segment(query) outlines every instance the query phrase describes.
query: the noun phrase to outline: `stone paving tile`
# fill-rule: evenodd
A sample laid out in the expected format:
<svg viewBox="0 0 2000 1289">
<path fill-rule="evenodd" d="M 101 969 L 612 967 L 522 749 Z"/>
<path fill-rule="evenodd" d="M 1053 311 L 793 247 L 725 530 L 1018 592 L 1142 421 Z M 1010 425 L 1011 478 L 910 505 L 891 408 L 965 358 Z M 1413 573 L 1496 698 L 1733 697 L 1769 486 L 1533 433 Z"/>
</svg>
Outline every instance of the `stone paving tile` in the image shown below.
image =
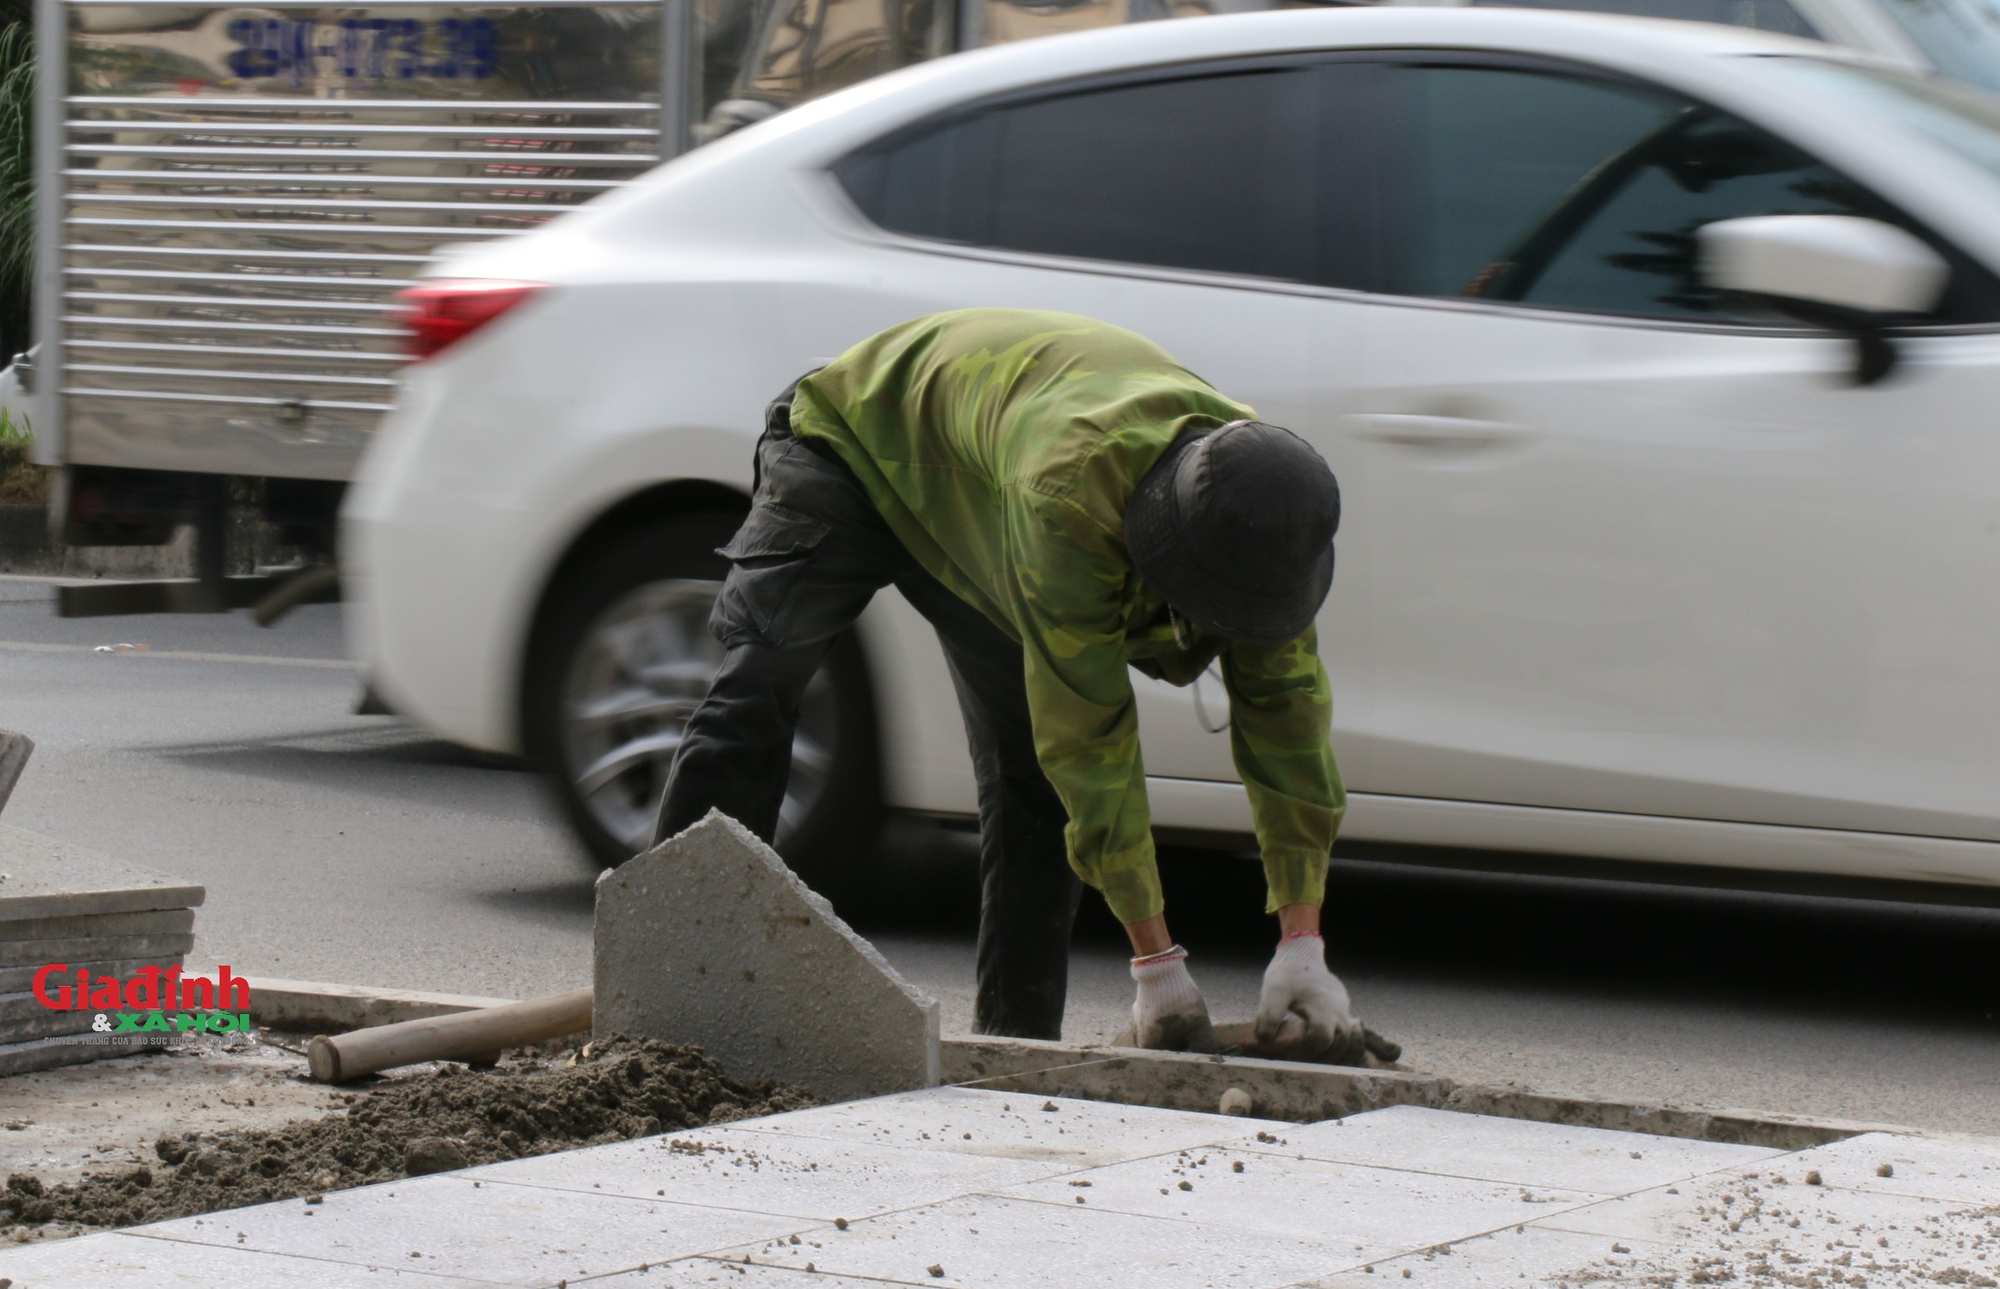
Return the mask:
<svg viewBox="0 0 2000 1289">
<path fill-rule="evenodd" d="M 1581 1228 L 1637 1246 L 1641 1242 L 1669 1251 L 1638 1260 L 1632 1275 L 1642 1283 L 1722 1283 L 1897 1286 L 1967 1285 L 1979 1289 L 2000 1287 L 2000 1211 L 1975 1199 L 1950 1200 L 1833 1185 L 1805 1185 L 1806 1167 L 1841 1146 L 1838 1157 L 1856 1165 L 1897 1154 L 1911 1160 L 1919 1178 L 1935 1178 L 1983 1153 L 2000 1156 L 2000 1142 L 1982 1152 L 1969 1144 L 1872 1134 L 1772 1161 L 1759 1170 L 1727 1171 L 1682 1184 L 1678 1196 L 1648 1193 L 1550 1217 L 1544 1224 L 1552 1228 Z"/>
<path fill-rule="evenodd" d="M 1599 1197 L 1584 1193 L 1337 1163 L 1265 1153 L 1201 1149 L 1106 1167 L 1005 1190 L 1001 1194 L 1089 1208 L 1195 1222 L 1246 1232 L 1261 1232 L 1325 1244 L 1350 1260 L 1378 1259 L 1510 1225 L 1533 1221 L 1558 1208 L 1590 1203 Z"/>
<path fill-rule="evenodd" d="M 14 1289 L 211 1289 L 225 1285 L 273 1289 L 491 1289 L 492 1282 L 398 1270 L 373 1270 L 330 1261 L 238 1249 L 169 1243 L 139 1235 L 109 1233 L 66 1240 L 52 1241 L 0 1251 L 0 1275 L 12 1280 Z"/>
<path fill-rule="evenodd" d="M 1914 1196 L 1954 1203 L 2000 1205 L 2000 1143 L 1981 1139 L 1929 1138 L 1873 1133 L 1800 1152 L 1793 1167 L 1795 1182 L 1807 1168 L 1820 1172 L 1824 1186 L 1875 1193 Z M 1883 1178 L 1878 1171 L 1885 1164 L 1892 1174 Z"/>
<path fill-rule="evenodd" d="M 941 1088 L 785 1114 L 731 1125 L 733 1129 L 886 1144 L 1090 1166 L 1239 1138 L 1262 1122 L 1275 1129 L 1289 1124 L 1089 1101 L 955 1088 Z"/>
<path fill-rule="evenodd" d="M 1591 1128 L 1564 1126 L 1405 1106 L 1309 1125 L 1287 1125 L 1265 1131 L 1282 1139 L 1283 1145 L 1241 1138 L 1232 1143 L 1245 1149 L 1300 1154 L 1310 1158 L 1609 1195 L 1624 1194 L 1727 1168 L 1752 1167 L 1783 1152 L 1767 1148 L 1649 1136 Z"/>
<path fill-rule="evenodd" d="M 1297 1289 L 1382 1289 L 1407 1282 L 1428 1289 L 1557 1289 L 1563 1286 L 1614 1280 L 1644 1259 L 1666 1255 L 1668 1248 L 1528 1225 L 1371 1264 L 1366 1267 L 1308 1281 Z"/>
<path fill-rule="evenodd" d="M 321 1206 L 289 1201 L 140 1228 L 162 1239 L 291 1253 L 359 1266 L 439 1271 L 507 1285 L 542 1285 L 664 1261 L 814 1226 L 797 1218 L 527 1186 L 486 1185 L 448 1174 L 328 1194 Z"/>
<path fill-rule="evenodd" d="M 553 1154 L 472 1169 L 460 1174 L 473 1179 L 642 1198 L 665 1196 L 685 1202 L 829 1221 L 837 1217 L 854 1219 L 1070 1171 L 1072 1165 L 1062 1161 L 1011 1158 L 766 1132 L 751 1134 L 731 1128 L 715 1128 Z"/>
<path fill-rule="evenodd" d="M 570 1282 L 573 1289 L 684 1289 L 710 1289 L 714 1286 L 732 1286 L 736 1289 L 881 1289 L 882 1285 L 933 1284 L 940 1283 L 922 1272 L 918 1281 L 855 1277 L 759 1264 L 746 1266 L 739 1260 L 704 1257 L 676 1261 L 640 1271 L 620 1272 L 607 1277 Z"/>
<path fill-rule="evenodd" d="M 1084 1285 L 1143 1286 L 1147 1289 L 1275 1289 L 1360 1263 L 1351 1248 L 1193 1221 L 1167 1219 L 996 1196 L 972 1196 L 853 1223 L 846 1230 L 819 1234 L 820 1248 L 773 1241 L 746 1244 L 711 1256 L 802 1269 L 809 1261 L 820 1271 L 906 1283 L 993 1289 L 1073 1289 Z"/>
</svg>

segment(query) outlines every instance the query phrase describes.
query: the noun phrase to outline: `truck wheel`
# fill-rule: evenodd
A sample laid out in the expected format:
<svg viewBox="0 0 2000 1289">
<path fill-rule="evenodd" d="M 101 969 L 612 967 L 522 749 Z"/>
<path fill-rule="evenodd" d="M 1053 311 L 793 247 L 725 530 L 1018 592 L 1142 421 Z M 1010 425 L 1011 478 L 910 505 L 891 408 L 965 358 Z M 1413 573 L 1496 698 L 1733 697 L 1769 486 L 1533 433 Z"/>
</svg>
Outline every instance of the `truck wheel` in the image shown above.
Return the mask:
<svg viewBox="0 0 2000 1289">
<path fill-rule="evenodd" d="M 622 863 L 649 844 L 665 782 L 686 723 L 706 692 L 724 652 L 706 625 L 728 563 L 713 552 L 733 535 L 739 517 L 718 512 L 674 517 L 627 533 L 573 561 L 552 593 L 530 647 L 524 698 L 528 750 L 549 773 L 572 822 L 593 856 L 606 867 Z M 872 692 L 860 646 L 851 634 L 840 639 L 804 696 L 777 840 L 778 849 L 803 876 L 850 868 L 873 839 L 881 818 L 878 753 Z"/>
</svg>

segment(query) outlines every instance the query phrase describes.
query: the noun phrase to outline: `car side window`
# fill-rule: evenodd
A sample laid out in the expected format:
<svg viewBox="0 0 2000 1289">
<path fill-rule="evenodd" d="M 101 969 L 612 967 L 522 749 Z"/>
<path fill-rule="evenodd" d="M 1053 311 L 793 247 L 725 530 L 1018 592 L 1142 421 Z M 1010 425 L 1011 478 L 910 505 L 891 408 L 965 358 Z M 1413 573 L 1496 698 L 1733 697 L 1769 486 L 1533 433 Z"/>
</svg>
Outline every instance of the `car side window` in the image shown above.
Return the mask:
<svg viewBox="0 0 2000 1289">
<path fill-rule="evenodd" d="M 1886 220 L 1938 242 L 1874 194 L 1771 134 L 1715 109 L 1650 87 L 1504 66 L 1409 66 L 1397 78 L 1411 145 L 1401 151 L 1394 183 L 1405 224 L 1394 289 L 1414 295 L 1457 295 L 1571 310 L 1660 318 L 1727 317 L 1734 321 L 1782 321 L 1761 315 L 1739 315 L 1740 304 L 1702 282 L 1697 259 L 1697 229 L 1717 220 L 1772 214 L 1851 214 Z M 1942 245 L 1958 271 L 1940 313 L 1948 321 L 2000 319 L 2000 283 L 1956 252 Z"/>
<path fill-rule="evenodd" d="M 994 105 L 909 131 L 852 155 L 833 167 L 835 176 L 865 216 L 890 231 L 969 245 L 1097 260 L 1305 281 L 1317 280 L 1320 248 L 1318 90 L 1310 70 L 1278 67 L 1150 80 Z"/>
</svg>

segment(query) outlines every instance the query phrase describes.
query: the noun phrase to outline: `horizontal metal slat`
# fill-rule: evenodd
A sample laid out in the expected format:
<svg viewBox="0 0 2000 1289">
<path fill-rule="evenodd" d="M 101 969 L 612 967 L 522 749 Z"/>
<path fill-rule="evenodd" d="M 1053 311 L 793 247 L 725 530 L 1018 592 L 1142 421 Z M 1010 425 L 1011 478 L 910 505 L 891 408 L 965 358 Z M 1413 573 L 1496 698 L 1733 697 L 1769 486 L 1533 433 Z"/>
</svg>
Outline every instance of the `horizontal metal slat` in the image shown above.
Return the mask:
<svg viewBox="0 0 2000 1289">
<path fill-rule="evenodd" d="M 432 202 L 385 199 L 369 201 L 311 197 L 256 197 L 245 200 L 245 205 L 261 208 L 346 210 L 433 211 L 468 211 L 546 216 L 552 212 L 579 208 L 575 205 L 552 203 L 542 205 L 487 202 Z M 116 194 L 71 192 L 67 196 L 72 203 L 104 205 L 213 207 L 226 204 L 210 197 L 157 194 Z"/>
<path fill-rule="evenodd" d="M 307 285 L 319 287 L 360 287 L 377 286 L 400 289 L 414 285 L 417 279 L 393 279 L 330 275 L 326 276 L 263 274 L 194 273 L 170 270 L 67 267 L 62 272 L 67 276 L 102 278 L 111 277 L 156 280 L 207 282 L 252 285 Z"/>
<path fill-rule="evenodd" d="M 252 172 L 219 170 L 126 170 L 82 169 L 62 171 L 66 179 L 124 183 L 179 184 L 270 184 L 482 188 L 500 189 L 543 186 L 560 189 L 568 188 L 606 190 L 623 186 L 625 181 L 610 179 L 553 179 L 538 181 L 522 177 L 488 177 L 466 178 L 407 175 L 382 175 L 371 173 Z"/>
<path fill-rule="evenodd" d="M 195 110 L 211 108 L 282 111 L 307 110 L 341 110 L 536 111 L 554 113 L 605 112 L 659 113 L 660 105 L 641 101 L 580 101 L 542 100 L 298 98 L 198 95 L 125 96 L 72 95 L 64 101 L 71 107 L 128 107 Z"/>
<path fill-rule="evenodd" d="M 322 375 L 291 372 L 228 371 L 207 369 L 137 366 L 83 363 L 65 363 L 64 370 L 69 373 L 84 372 L 125 375 L 149 375 L 224 380 L 334 384 L 392 388 L 398 383 L 394 378 Z"/>
<path fill-rule="evenodd" d="M 245 331 L 281 335 L 376 337 L 402 340 L 409 334 L 401 328 L 376 328 L 302 324 L 283 324 L 240 321 L 202 321 L 175 319 L 114 317 L 84 314 L 64 316 L 61 321 L 67 326 L 83 325 L 109 328 L 198 330 L 203 331 Z"/>
<path fill-rule="evenodd" d="M 434 149 L 271 148 L 206 144 L 162 145 L 66 143 L 64 152 L 79 155 L 127 157 L 224 157 L 262 160 L 284 158 L 307 160 L 420 160 L 442 164 L 524 164 L 524 159 L 546 157 L 563 166 L 652 166 L 660 161 L 658 154 L 635 152 L 587 153 L 524 149 L 481 152 Z"/>
<path fill-rule="evenodd" d="M 192 221 L 128 219 L 70 216 L 63 220 L 66 226 L 123 228 L 139 230 L 170 230 L 227 231 L 237 233 L 308 233 L 347 238 L 362 234 L 373 236 L 415 236 L 434 240 L 447 233 L 455 237 L 478 236 L 513 237 L 526 230 L 521 229 L 442 225 L 392 225 L 337 223 L 285 223 L 254 221 Z"/>
<path fill-rule="evenodd" d="M 657 128 L 541 126 L 512 123 L 490 126 L 294 122 L 250 123 L 103 121 L 70 120 L 65 123 L 71 131 L 113 133 L 201 133 L 224 136 L 243 135 L 345 136 L 361 134 L 372 135 L 481 138 L 499 135 L 538 139 L 638 139 L 659 137 Z"/>
<path fill-rule="evenodd" d="M 346 263 L 428 264 L 435 261 L 435 255 L 275 250 L 255 248 L 208 247 L 196 248 L 85 243 L 72 243 L 63 246 L 66 253 L 260 259 L 287 261 L 300 260 Z"/>
<path fill-rule="evenodd" d="M 304 300 L 295 298 L 217 297 L 87 291 L 68 291 L 63 298 L 73 301 L 87 300 L 116 303 L 152 303 L 196 306 L 267 308 L 290 308 L 339 312 L 382 313 L 387 304 Z"/>
<path fill-rule="evenodd" d="M 401 353 L 323 349 L 189 344 L 150 344 L 141 342 L 90 340 L 70 338 L 63 343 L 66 350 L 82 349 L 132 352 L 150 354 L 188 354 L 196 356 L 219 355 L 346 361 L 401 365 L 409 361 L 408 355 Z"/>
<path fill-rule="evenodd" d="M 248 405 L 276 407 L 301 406 L 311 409 L 387 412 L 393 410 L 393 404 L 311 399 L 296 400 L 246 395 L 212 395 L 150 391 L 101 389 L 86 387 L 66 387 L 61 391 L 65 397 L 81 396 L 161 401 Z"/>
</svg>

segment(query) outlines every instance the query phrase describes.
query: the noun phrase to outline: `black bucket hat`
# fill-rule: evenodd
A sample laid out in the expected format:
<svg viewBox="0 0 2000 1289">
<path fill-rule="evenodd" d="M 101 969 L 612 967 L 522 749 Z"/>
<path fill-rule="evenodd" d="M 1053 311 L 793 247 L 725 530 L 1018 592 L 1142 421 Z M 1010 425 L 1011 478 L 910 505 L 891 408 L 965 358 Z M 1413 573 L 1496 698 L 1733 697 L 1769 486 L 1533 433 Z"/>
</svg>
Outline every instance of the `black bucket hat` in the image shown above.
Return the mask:
<svg viewBox="0 0 2000 1289">
<path fill-rule="evenodd" d="M 1293 639 L 1307 628 L 1330 592 L 1334 562 L 1333 540 L 1340 518 L 1339 488 L 1330 467 L 1310 445 L 1282 427 L 1241 420 L 1217 428 L 1185 430 L 1142 479 L 1129 500 L 1125 516 L 1128 551 L 1138 572 L 1162 593 L 1172 608 L 1198 627 L 1228 639 L 1272 642 Z"/>
</svg>

